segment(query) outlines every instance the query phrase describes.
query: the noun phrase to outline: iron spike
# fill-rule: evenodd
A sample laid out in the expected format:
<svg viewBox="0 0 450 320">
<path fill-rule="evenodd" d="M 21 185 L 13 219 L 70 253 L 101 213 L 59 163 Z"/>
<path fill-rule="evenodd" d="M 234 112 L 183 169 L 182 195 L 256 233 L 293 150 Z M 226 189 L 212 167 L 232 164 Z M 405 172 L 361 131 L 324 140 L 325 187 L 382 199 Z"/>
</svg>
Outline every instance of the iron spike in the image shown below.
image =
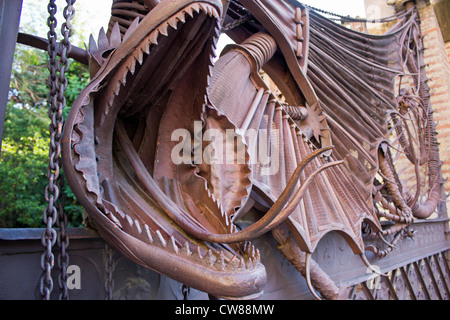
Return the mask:
<svg viewBox="0 0 450 320">
<path fill-rule="evenodd" d="M 150 243 L 153 243 L 154 241 L 149 228 L 147 224 L 145 224 L 144 227 L 146 234 Z"/>
<path fill-rule="evenodd" d="M 176 243 L 176 241 L 174 237 L 172 235 L 170 238 L 171 247 L 173 251 L 177 254 L 179 254 L 179 249 Z"/>
<path fill-rule="evenodd" d="M 163 237 L 159 229 L 158 231 L 157 229 L 156 233 L 155 244 L 159 244 L 163 246 L 161 247 L 167 247 L 167 243 Z"/>
</svg>

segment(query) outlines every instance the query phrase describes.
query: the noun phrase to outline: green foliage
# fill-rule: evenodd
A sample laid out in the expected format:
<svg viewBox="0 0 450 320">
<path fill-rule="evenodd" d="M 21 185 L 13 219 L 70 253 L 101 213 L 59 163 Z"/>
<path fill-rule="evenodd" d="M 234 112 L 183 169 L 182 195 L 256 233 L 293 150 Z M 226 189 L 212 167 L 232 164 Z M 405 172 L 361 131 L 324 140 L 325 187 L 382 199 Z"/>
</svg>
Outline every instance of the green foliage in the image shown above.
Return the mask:
<svg viewBox="0 0 450 320">
<path fill-rule="evenodd" d="M 17 46 L 11 80 L 11 86 L 5 119 L 3 139 L 0 157 L 0 227 L 42 227 L 42 213 L 47 205 L 44 195 L 44 190 L 47 183 L 47 177 L 49 138 L 48 130 L 50 122 L 47 109 L 47 82 L 48 74 L 46 53 L 41 51 L 21 46 Z M 67 115 L 69 108 L 78 95 L 79 91 L 85 87 L 89 79 L 88 68 L 71 60 L 71 65 L 66 75 L 68 79 L 68 85 L 66 92 L 67 106 L 63 113 Z M 67 183 L 64 183 L 63 193 L 65 197 L 65 211 L 68 216 L 69 226 L 81 226 L 83 209 L 77 202 Z"/>
</svg>

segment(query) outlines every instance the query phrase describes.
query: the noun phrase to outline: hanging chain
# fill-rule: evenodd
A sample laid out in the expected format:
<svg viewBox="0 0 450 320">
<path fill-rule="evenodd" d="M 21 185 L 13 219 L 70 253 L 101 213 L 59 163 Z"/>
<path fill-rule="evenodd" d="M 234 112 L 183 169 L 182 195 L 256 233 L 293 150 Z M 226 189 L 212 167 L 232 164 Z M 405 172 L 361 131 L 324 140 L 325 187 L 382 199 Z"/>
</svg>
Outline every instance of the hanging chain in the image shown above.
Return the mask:
<svg viewBox="0 0 450 320">
<path fill-rule="evenodd" d="M 59 279 L 59 285 L 62 291 L 59 299 L 68 299 L 67 280 L 67 268 L 69 261 L 67 252 L 68 238 L 66 233 L 67 219 L 64 212 L 64 200 L 62 195 L 62 177 L 60 173 L 61 161 L 61 138 L 64 121 L 62 113 L 66 103 L 64 93 L 67 86 L 67 80 L 65 73 L 69 67 L 69 62 L 67 58 L 71 48 L 69 38 L 73 32 L 71 21 L 74 15 L 73 5 L 76 0 L 67 0 L 67 5 L 64 11 L 65 22 L 62 27 L 62 33 L 64 38 L 59 47 L 60 60 L 57 60 L 57 35 L 55 30 L 57 25 L 56 15 L 57 7 L 54 0 L 50 0 L 47 7 L 49 15 L 47 22 L 49 29 L 47 36 L 49 44 L 47 49 L 49 57 L 48 64 L 49 73 L 48 82 L 49 89 L 48 100 L 48 114 L 51 121 L 49 128 L 50 135 L 49 152 L 49 165 L 47 170 L 48 184 L 45 189 L 44 195 L 48 204 L 43 213 L 43 222 L 47 226 L 42 235 L 41 241 L 46 250 L 41 257 L 41 268 L 43 272 L 40 281 L 40 294 L 45 300 L 49 300 L 53 287 L 51 272 L 54 266 L 54 256 L 51 250 L 57 240 L 61 250 L 58 260 L 58 264 L 61 271 Z M 59 236 L 53 227 L 56 222 L 60 228 Z"/>
<path fill-rule="evenodd" d="M 181 291 L 182 291 L 183 296 L 183 300 L 189 300 L 190 289 L 191 288 L 183 284 L 182 287 Z"/>
<path fill-rule="evenodd" d="M 65 73 L 69 68 L 69 61 L 67 57 L 71 50 L 71 44 L 69 40 L 73 33 L 73 27 L 70 21 L 74 18 L 75 12 L 73 5 L 76 0 L 66 0 L 67 4 L 63 11 L 63 15 L 66 21 L 62 24 L 61 31 L 63 38 L 59 46 L 60 52 L 59 68 L 58 104 L 58 120 L 62 125 L 64 120 L 62 116 L 62 111 L 65 107 L 66 103 L 64 92 L 68 83 Z M 58 279 L 61 292 L 59 298 L 61 300 L 66 300 L 69 298 L 67 284 L 67 268 L 69 265 L 69 257 L 67 252 L 67 248 L 69 244 L 69 239 L 66 232 L 67 222 L 67 216 L 64 211 L 65 198 L 62 192 L 63 184 L 63 177 L 61 176 L 59 180 L 59 186 L 61 193 L 61 201 L 59 202 L 58 219 L 57 223 L 61 233 L 58 234 L 58 244 L 61 251 L 58 257 L 58 266 L 60 269 L 60 274 Z M 58 138 L 58 142 L 60 142 L 60 136 Z M 57 132 L 61 135 L 62 132 Z"/>
<path fill-rule="evenodd" d="M 401 18 L 405 15 L 405 12 L 401 12 L 390 16 L 378 19 L 374 19 L 356 18 L 349 16 L 340 15 L 332 12 L 328 11 L 300 2 L 302 5 L 313 11 L 330 16 L 334 17 L 336 18 L 327 18 L 334 21 L 349 22 L 354 22 L 373 23 L 377 23 L 388 22 L 397 20 Z"/>
<path fill-rule="evenodd" d="M 229 31 L 245 23 L 251 19 L 252 17 L 252 15 L 248 13 L 242 17 L 231 22 L 224 26 L 223 25 L 222 31 Z"/>
<path fill-rule="evenodd" d="M 54 133 L 51 134 L 49 157 L 49 166 L 47 172 L 49 183 L 45 190 L 45 198 L 48 203 L 48 205 L 43 212 L 43 221 L 47 229 L 43 232 L 41 240 L 42 244 L 45 248 L 45 252 L 41 256 L 41 268 L 43 271 L 40 281 L 40 294 L 46 300 L 50 300 L 50 294 L 53 289 L 53 281 L 51 275 L 51 271 L 54 265 L 54 256 L 52 252 L 52 248 L 57 238 L 56 231 L 52 228 L 57 218 L 57 210 L 54 204 L 55 200 L 59 195 L 59 189 L 56 188 L 54 183 L 55 179 L 55 172 L 51 171 L 56 167 L 52 156 L 55 152 L 56 147 L 55 144 Z M 48 99 L 49 107 L 49 113 L 56 108 L 57 77 L 56 62 L 56 42 L 57 36 L 55 30 L 57 23 L 55 16 L 57 8 L 54 0 L 50 0 L 47 8 L 49 15 L 47 22 L 49 29 L 47 34 L 49 43 L 47 48 L 49 57 L 48 63 L 49 75 L 48 81 L 49 89 Z M 49 131 L 54 131 L 51 126 Z"/>
<path fill-rule="evenodd" d="M 113 256 L 114 252 L 112 248 L 107 244 L 109 243 L 105 243 L 105 266 L 106 278 L 104 287 L 105 287 L 106 296 L 105 300 L 112 300 L 113 298 L 114 281 L 113 277 L 114 269 L 115 269 Z"/>
</svg>

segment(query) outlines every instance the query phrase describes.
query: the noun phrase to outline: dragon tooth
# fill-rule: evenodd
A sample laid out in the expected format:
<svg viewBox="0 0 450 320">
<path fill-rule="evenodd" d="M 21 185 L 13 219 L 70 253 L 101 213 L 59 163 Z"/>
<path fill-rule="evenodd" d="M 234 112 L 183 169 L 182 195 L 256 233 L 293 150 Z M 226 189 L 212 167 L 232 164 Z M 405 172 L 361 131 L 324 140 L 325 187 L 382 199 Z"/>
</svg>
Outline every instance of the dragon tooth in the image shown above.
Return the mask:
<svg viewBox="0 0 450 320">
<path fill-rule="evenodd" d="M 212 16 L 217 19 L 219 18 L 219 14 L 217 10 L 214 8 L 212 8 Z"/>
<path fill-rule="evenodd" d="M 166 23 L 162 23 L 158 29 L 160 34 L 165 35 L 163 36 L 168 36 L 168 24 Z"/>
<path fill-rule="evenodd" d="M 123 227 L 120 222 L 117 218 L 112 212 L 108 211 L 107 210 L 107 215 L 110 220 L 116 224 L 119 228 L 123 229 Z"/>
<path fill-rule="evenodd" d="M 215 53 L 218 47 L 218 45 L 219 37 L 214 36 L 212 39 L 212 44 L 210 49 L 210 53 L 215 59 L 216 55 Z"/>
<path fill-rule="evenodd" d="M 219 24 L 217 24 L 214 28 L 213 32 L 214 31 L 213 37 L 218 39 L 220 37 L 221 33 L 221 29 Z"/>
<path fill-rule="evenodd" d="M 211 17 L 213 16 L 213 8 L 211 6 L 207 5 L 206 6 L 206 10 L 207 14 Z"/>
<path fill-rule="evenodd" d="M 131 59 L 131 63 L 129 67 L 128 68 L 128 69 L 133 76 L 135 72 L 135 70 L 137 59 L 135 56 L 132 56 Z"/>
<path fill-rule="evenodd" d="M 259 264 L 261 262 L 261 258 L 260 251 L 259 249 L 256 249 L 256 253 L 255 256 L 257 264 Z"/>
<path fill-rule="evenodd" d="M 192 7 L 191 6 L 187 8 L 184 12 L 186 12 L 192 19 L 193 17 L 193 11 L 194 11 Z"/>
<path fill-rule="evenodd" d="M 225 268 L 224 255 L 223 251 L 220 251 L 219 257 L 216 260 L 213 266 L 215 268 L 219 270 L 223 270 Z"/>
<path fill-rule="evenodd" d="M 243 270 L 245 270 L 246 269 L 245 262 L 244 258 L 242 256 L 239 261 L 238 268 L 238 269 Z"/>
<path fill-rule="evenodd" d="M 184 24 L 186 20 L 185 13 L 185 11 L 182 11 L 177 17 L 177 19 L 183 23 Z"/>
<path fill-rule="evenodd" d="M 126 80 L 128 73 L 125 69 L 125 73 L 124 71 L 123 74 L 121 81 L 120 82 L 124 87 L 126 84 Z M 118 94 L 119 93 L 115 94 L 118 95 Z M 126 69 L 128 69 L 127 67 Z"/>
<path fill-rule="evenodd" d="M 198 6 L 199 6 L 199 10 L 207 14 L 208 14 L 208 5 L 203 3 L 199 3 Z"/>
<path fill-rule="evenodd" d="M 225 220 L 226 226 L 229 226 L 230 222 L 229 221 L 228 215 L 226 214 L 224 214 L 224 218 Z"/>
<path fill-rule="evenodd" d="M 128 222 L 129 226 L 133 226 L 134 223 L 131 217 L 130 216 L 126 214 L 125 217 L 126 221 Z"/>
<path fill-rule="evenodd" d="M 144 41 L 144 46 L 142 48 L 143 52 L 145 52 L 145 54 L 149 55 L 150 53 L 150 42 L 148 41 Z"/>
<path fill-rule="evenodd" d="M 149 228 L 147 224 L 145 224 L 144 227 L 146 234 L 150 243 L 154 243 L 152 242 L 154 241 Z"/>
<path fill-rule="evenodd" d="M 181 248 L 181 253 L 186 256 L 189 256 L 193 253 L 190 250 L 188 243 L 188 242 L 187 240 Z"/>
<path fill-rule="evenodd" d="M 204 257 L 202 257 L 201 251 L 200 247 L 197 246 L 193 253 L 193 257 L 201 261 L 201 259 L 202 261 Z"/>
<path fill-rule="evenodd" d="M 110 95 L 108 102 L 108 106 L 111 107 L 114 101 L 116 95 L 117 96 L 119 94 L 120 90 L 120 83 L 118 83 L 114 91 L 114 95 Z"/>
<path fill-rule="evenodd" d="M 254 257 L 255 255 L 255 247 L 254 245 L 250 245 L 248 253 L 250 257 Z"/>
<path fill-rule="evenodd" d="M 139 48 L 138 51 L 138 56 L 137 60 L 140 65 L 142 65 L 144 56 L 144 52 L 142 48 Z"/>
<path fill-rule="evenodd" d="M 149 40 L 151 44 L 153 44 L 157 45 L 158 43 L 158 39 L 159 33 L 157 32 L 152 32 L 149 37 Z"/>
<path fill-rule="evenodd" d="M 160 244 L 161 246 L 165 248 L 167 245 L 167 243 L 163 237 L 159 229 L 158 231 L 157 229 L 156 233 L 155 242 L 156 244 Z"/>
<path fill-rule="evenodd" d="M 177 17 L 173 17 L 171 18 L 166 22 L 171 26 L 169 27 L 171 27 L 176 30 L 177 30 L 177 26 L 178 20 L 177 22 Z"/>
<path fill-rule="evenodd" d="M 206 257 L 207 258 L 207 262 L 212 266 L 215 262 L 216 259 L 215 259 L 211 249 L 209 249 L 207 254 L 206 254 L 204 258 Z"/>
<path fill-rule="evenodd" d="M 142 233 L 142 229 L 138 220 L 136 219 L 135 218 L 134 223 L 135 229 L 137 230 L 140 235 Z"/>
<path fill-rule="evenodd" d="M 198 13 L 200 12 L 200 7 L 199 3 L 195 3 L 191 5 L 191 8 Z"/>
<path fill-rule="evenodd" d="M 238 269 L 239 267 L 239 259 L 234 255 L 229 261 L 226 266 L 225 269 L 232 271 L 234 271 Z"/>
<path fill-rule="evenodd" d="M 176 241 L 174 237 L 172 235 L 170 238 L 170 242 L 172 250 L 177 254 L 179 253 L 179 249 L 176 243 Z"/>
<path fill-rule="evenodd" d="M 251 259 L 250 258 L 245 261 L 245 266 L 247 270 L 249 270 L 253 269 L 253 264 Z"/>
<path fill-rule="evenodd" d="M 208 76 L 211 77 L 212 77 L 214 68 L 213 69 L 213 65 L 209 65 L 208 68 Z"/>
<path fill-rule="evenodd" d="M 215 8 L 211 6 L 208 6 L 208 15 L 217 19 L 218 17 L 218 16 L 217 12 Z"/>
</svg>

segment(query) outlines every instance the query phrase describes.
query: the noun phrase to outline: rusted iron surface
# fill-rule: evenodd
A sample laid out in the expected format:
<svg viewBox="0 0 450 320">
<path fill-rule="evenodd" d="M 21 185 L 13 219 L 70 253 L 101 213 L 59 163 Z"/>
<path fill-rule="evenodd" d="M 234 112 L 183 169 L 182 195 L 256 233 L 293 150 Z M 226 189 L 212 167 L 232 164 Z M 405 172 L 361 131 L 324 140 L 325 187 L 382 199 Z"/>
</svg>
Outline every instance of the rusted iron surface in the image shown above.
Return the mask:
<svg viewBox="0 0 450 320">
<path fill-rule="evenodd" d="M 367 249 L 383 257 L 390 250 L 365 244 L 365 235 L 377 235 L 388 248 L 393 248 L 400 238 L 414 236 L 409 227 L 415 218 L 425 219 L 435 212 L 441 198 L 441 175 L 438 148 L 424 69 L 420 65 L 422 50 L 416 12 L 412 9 L 399 16 L 399 23 L 384 36 L 372 36 L 352 31 L 321 16 L 296 1 L 241 0 L 235 1 L 204 0 L 113 1 L 111 21 L 107 31 L 101 31 L 97 42 L 91 37 L 89 45 L 91 81 L 75 102 L 66 121 L 62 143 L 64 167 L 69 183 L 102 237 L 131 260 L 187 285 L 215 296 L 236 299 L 262 296 L 267 277 L 260 252 L 250 241 L 270 231 L 278 243 L 282 254 L 305 276 L 308 285 L 317 298 L 345 299 L 350 288 L 337 285 L 312 257 L 321 239 L 332 231 L 340 232 L 353 252 L 372 268 L 365 254 Z M 237 43 L 226 48 L 218 61 L 214 62 L 216 44 L 222 29 Z M 260 217 L 242 231 L 235 226 L 253 207 L 260 212 Z M 279 101 L 259 75 L 262 70 L 268 74 L 283 94 L 285 101 Z M 395 226 L 386 231 L 379 219 L 394 220 Z M 410 173 L 402 167 L 413 168 L 413 186 Z M 390 244 L 384 237 L 395 236 Z"/>
</svg>

